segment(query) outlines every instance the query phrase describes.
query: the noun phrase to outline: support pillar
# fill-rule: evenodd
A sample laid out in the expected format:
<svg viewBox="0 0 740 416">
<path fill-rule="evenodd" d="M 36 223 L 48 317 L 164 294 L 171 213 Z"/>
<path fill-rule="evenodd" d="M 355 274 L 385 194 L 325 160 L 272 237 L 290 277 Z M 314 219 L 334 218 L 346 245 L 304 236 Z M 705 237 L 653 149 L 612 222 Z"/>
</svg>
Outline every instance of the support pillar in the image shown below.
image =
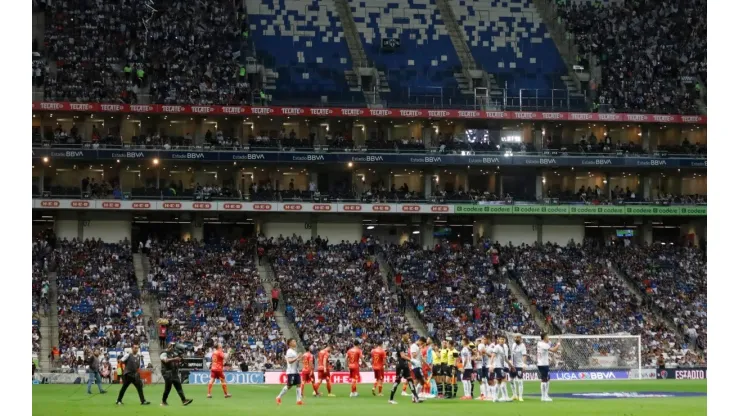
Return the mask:
<svg viewBox="0 0 740 416">
<path fill-rule="evenodd" d="M 545 177 L 541 175 L 537 175 L 539 176 L 536 176 L 536 181 L 535 186 L 536 198 L 538 201 L 542 200 L 544 194 L 543 190 L 545 183 Z"/>
</svg>

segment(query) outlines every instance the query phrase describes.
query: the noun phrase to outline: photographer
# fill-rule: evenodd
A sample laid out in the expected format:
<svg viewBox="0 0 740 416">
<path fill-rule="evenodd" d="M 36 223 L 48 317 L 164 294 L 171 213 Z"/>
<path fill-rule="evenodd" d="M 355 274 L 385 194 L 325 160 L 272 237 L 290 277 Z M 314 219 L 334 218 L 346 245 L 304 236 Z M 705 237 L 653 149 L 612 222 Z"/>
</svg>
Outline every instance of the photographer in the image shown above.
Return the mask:
<svg viewBox="0 0 740 416">
<path fill-rule="evenodd" d="M 165 380 L 165 387 L 161 404 L 163 406 L 167 406 L 167 399 L 173 385 L 185 407 L 194 401 L 185 397 L 179 377 L 179 365 L 182 360 L 182 355 L 183 351 L 175 347 L 175 342 L 170 342 L 166 351 L 159 356 L 162 363 L 162 375 Z"/>
<path fill-rule="evenodd" d="M 102 389 L 102 382 L 100 370 L 100 352 L 98 348 L 95 348 L 91 353 L 89 349 L 86 349 L 85 353 L 86 359 L 86 363 L 88 366 L 87 372 L 88 374 L 87 393 L 92 394 L 91 387 L 92 389 L 93 379 L 98 388 L 100 394 L 104 394 L 108 392 Z"/>
<path fill-rule="evenodd" d="M 131 353 L 126 353 L 120 361 L 123 365 L 122 374 L 123 385 L 119 393 L 116 404 L 121 405 L 123 404 L 122 399 L 129 385 L 133 384 L 137 391 L 142 405 L 148 405 L 151 403 L 145 400 L 143 389 L 143 384 L 140 376 L 138 372 L 141 361 L 141 357 L 139 354 L 139 344 L 133 344 Z"/>
</svg>

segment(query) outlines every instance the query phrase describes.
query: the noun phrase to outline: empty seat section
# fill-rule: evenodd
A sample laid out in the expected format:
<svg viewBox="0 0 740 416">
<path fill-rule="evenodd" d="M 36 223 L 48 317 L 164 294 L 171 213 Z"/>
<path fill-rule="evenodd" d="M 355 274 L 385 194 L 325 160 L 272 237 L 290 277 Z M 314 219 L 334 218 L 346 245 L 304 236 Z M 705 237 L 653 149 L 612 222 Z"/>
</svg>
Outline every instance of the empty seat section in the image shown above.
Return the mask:
<svg viewBox="0 0 740 416">
<path fill-rule="evenodd" d="M 350 92 L 343 71 L 352 69 L 352 63 L 344 37 L 343 30 L 333 2 L 329 0 L 247 0 L 247 10 L 249 17 L 250 27 L 258 56 L 267 68 L 274 69 L 279 75 L 276 84 L 276 90 L 272 92 L 274 104 L 289 99 L 294 103 L 302 101 L 316 103 L 324 95 L 331 102 L 349 102 L 364 103 L 361 93 Z"/>
<path fill-rule="evenodd" d="M 389 2 L 384 0 L 349 0 L 355 23 L 368 56 L 379 70 L 386 72 L 391 93 L 387 98 L 391 105 L 403 104 L 434 105 L 448 104 L 461 98 L 454 73 L 460 70 L 460 63 L 437 7 L 432 0 L 398 0 Z M 400 41 L 400 45 L 393 50 L 383 49 L 383 39 L 395 39 Z"/>
<path fill-rule="evenodd" d="M 520 89 L 538 90 L 567 89 L 560 77 L 568 72 L 556 47 L 538 13 L 532 0 L 450 0 L 451 6 L 464 32 L 475 60 L 488 72 L 494 74 L 500 87 L 507 87 L 510 94 L 518 94 Z"/>
</svg>

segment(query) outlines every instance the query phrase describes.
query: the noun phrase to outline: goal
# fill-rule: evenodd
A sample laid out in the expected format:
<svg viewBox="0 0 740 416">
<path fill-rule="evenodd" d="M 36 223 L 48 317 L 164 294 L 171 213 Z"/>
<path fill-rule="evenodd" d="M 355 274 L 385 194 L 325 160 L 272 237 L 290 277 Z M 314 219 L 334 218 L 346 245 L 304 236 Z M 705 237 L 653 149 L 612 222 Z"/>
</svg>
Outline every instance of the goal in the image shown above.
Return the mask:
<svg viewBox="0 0 740 416">
<path fill-rule="evenodd" d="M 561 343 L 560 350 L 556 353 L 550 353 L 550 369 L 555 371 L 582 372 L 589 370 L 600 372 L 617 370 L 626 372 L 629 378 L 642 378 L 642 350 L 641 337 L 637 335 L 620 334 L 602 335 L 580 335 L 563 334 L 559 335 L 550 335 L 551 344 Z M 532 366 L 536 365 L 536 345 L 540 340 L 540 336 L 523 335 L 522 339 L 530 356 L 528 362 Z M 513 342 L 513 334 L 508 334 L 508 342 Z M 583 375 L 588 376 L 589 372 Z"/>
</svg>

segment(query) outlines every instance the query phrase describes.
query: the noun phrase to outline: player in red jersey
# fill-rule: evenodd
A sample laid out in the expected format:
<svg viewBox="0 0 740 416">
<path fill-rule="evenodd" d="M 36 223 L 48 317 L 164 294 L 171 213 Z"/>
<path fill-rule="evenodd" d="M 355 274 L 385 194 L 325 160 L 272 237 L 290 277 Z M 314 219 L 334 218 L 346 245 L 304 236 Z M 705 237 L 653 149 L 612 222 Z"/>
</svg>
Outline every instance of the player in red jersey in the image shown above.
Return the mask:
<svg viewBox="0 0 740 416">
<path fill-rule="evenodd" d="M 383 396 L 382 392 L 384 376 L 385 365 L 387 361 L 387 356 L 386 352 L 382 347 L 381 342 L 378 342 L 377 346 L 371 351 L 372 367 L 374 373 L 375 381 L 374 386 L 372 390 L 372 393 L 375 397 L 376 393 L 376 387 L 378 391 L 377 395 Z"/>
<path fill-rule="evenodd" d="M 211 395 L 213 385 L 217 379 L 220 380 L 224 395 L 225 398 L 233 397 L 228 393 L 228 389 L 226 383 L 226 379 L 223 371 L 226 355 L 223 350 L 223 346 L 219 343 L 212 355 L 211 372 L 211 376 L 208 385 L 208 393 L 207 398 L 212 398 L 212 393 Z"/>
<path fill-rule="evenodd" d="M 332 350 L 332 346 L 328 346 L 319 352 L 318 357 L 318 379 L 315 384 L 314 389 L 317 392 L 323 380 L 327 381 L 326 382 L 327 386 L 328 397 L 336 397 L 331 392 L 331 380 L 330 373 L 331 369 L 329 357 Z"/>
<path fill-rule="evenodd" d="M 317 386 L 314 379 L 314 356 L 310 351 L 306 351 L 302 357 L 302 363 L 303 365 L 301 373 L 301 395 L 304 395 L 303 391 L 305 384 L 310 384 L 314 391 L 313 395 L 316 396 L 318 395 Z"/>
<path fill-rule="evenodd" d="M 351 381 L 351 392 L 350 397 L 358 397 L 357 388 L 357 384 L 360 380 L 360 374 L 359 369 L 362 358 L 362 351 L 359 347 L 360 342 L 356 339 L 353 343 L 354 347 L 350 348 L 346 355 L 347 363 L 349 371 L 349 377 Z"/>
</svg>

